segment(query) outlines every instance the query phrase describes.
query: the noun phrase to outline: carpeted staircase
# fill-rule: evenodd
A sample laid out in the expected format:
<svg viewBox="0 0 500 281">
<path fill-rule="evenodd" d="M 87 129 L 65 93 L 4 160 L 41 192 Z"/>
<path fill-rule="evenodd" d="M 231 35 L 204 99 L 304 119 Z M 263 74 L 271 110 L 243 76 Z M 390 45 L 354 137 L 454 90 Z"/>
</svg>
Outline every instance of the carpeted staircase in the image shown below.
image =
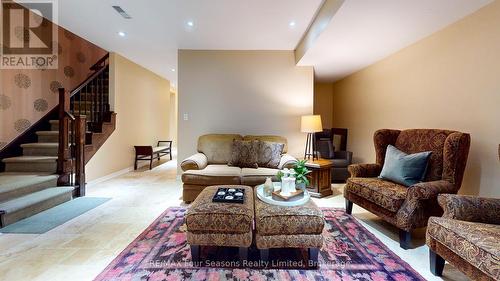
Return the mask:
<svg viewBox="0 0 500 281">
<path fill-rule="evenodd" d="M 59 104 L 35 125 L 26 131 L 8 147 L 4 148 L 0 153 L 1 164 L 0 171 L 0 228 L 46 210 L 77 197 L 85 195 L 85 165 L 113 132 L 116 127 L 116 113 L 110 111 L 109 96 L 109 54 L 107 54 L 89 69 L 93 72 L 77 88 L 71 91 L 59 88 Z M 59 120 L 49 120 L 55 118 L 64 119 L 63 136 L 59 141 Z M 60 143 L 69 147 L 62 152 L 58 149 Z M 62 160 L 59 169 L 57 161 L 60 152 Z"/>
<path fill-rule="evenodd" d="M 56 173 L 57 165 L 58 143 L 58 120 L 50 121 L 51 127 L 50 131 L 37 131 L 38 143 L 32 143 L 22 144 L 23 154 L 22 156 L 6 158 L 1 161 L 5 164 L 5 172 L 0 173 L 0 221 L 2 227 L 10 224 L 48 209 L 72 199 L 73 187 L 65 186 L 57 186 L 58 175 Z"/>
</svg>

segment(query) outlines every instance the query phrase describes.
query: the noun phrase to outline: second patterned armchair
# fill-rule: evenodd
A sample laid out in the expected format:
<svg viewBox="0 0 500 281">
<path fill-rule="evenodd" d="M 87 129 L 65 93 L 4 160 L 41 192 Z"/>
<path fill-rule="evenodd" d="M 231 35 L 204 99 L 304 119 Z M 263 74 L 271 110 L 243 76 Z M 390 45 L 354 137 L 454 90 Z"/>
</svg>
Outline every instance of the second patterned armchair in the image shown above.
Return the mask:
<svg viewBox="0 0 500 281">
<path fill-rule="evenodd" d="M 442 276 L 445 260 L 468 276 L 473 280 L 500 280 L 500 199 L 447 194 L 438 195 L 438 201 L 444 212 L 443 217 L 430 217 L 426 235 L 426 242 L 429 247 L 430 269 L 435 276 Z"/>
<path fill-rule="evenodd" d="M 351 177 L 347 181 L 344 192 L 347 213 L 351 213 L 353 202 L 379 216 L 399 229 L 400 246 L 405 249 L 409 249 L 411 242 L 411 230 L 426 226 L 430 216 L 440 216 L 442 211 L 437 202 L 437 195 L 444 193 L 457 193 L 461 186 L 469 150 L 471 135 L 455 131 L 434 129 L 423 129 L 397 130 L 384 129 L 376 131 L 374 137 L 376 156 L 376 164 L 360 164 L 348 166 Z M 382 179 L 378 178 L 384 163 L 387 145 L 392 145 L 400 150 L 409 154 L 427 151 L 433 151 L 428 162 L 427 171 L 424 181 L 408 187 Z"/>
</svg>

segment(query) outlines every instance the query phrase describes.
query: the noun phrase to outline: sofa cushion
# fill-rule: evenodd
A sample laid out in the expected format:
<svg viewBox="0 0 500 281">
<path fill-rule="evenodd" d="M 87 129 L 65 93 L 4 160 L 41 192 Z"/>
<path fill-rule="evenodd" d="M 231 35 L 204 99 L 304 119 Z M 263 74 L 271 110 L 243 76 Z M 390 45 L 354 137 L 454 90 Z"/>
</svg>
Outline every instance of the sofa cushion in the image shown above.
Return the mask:
<svg viewBox="0 0 500 281">
<path fill-rule="evenodd" d="M 257 162 L 258 158 L 259 142 L 257 141 L 250 141 L 234 140 L 232 145 L 232 149 L 230 161 L 228 163 L 229 166 L 236 166 L 242 168 L 258 168 Z"/>
<path fill-rule="evenodd" d="M 287 153 L 288 149 L 287 140 L 286 138 L 280 136 L 266 135 L 248 135 L 243 137 L 243 140 L 256 140 L 272 142 L 278 143 L 282 143 L 284 144 L 283 153 Z"/>
<path fill-rule="evenodd" d="M 266 141 L 259 141 L 259 146 L 257 158 L 257 163 L 259 167 L 272 168 L 274 169 L 278 168 L 283 153 L 284 145 L 283 143 L 270 142 Z"/>
<path fill-rule="evenodd" d="M 438 217 L 430 217 L 427 229 L 427 236 L 431 237 L 448 248 L 462 258 L 496 280 L 500 280 L 500 245 L 498 241 L 500 241 L 500 225 L 487 224 L 470 222 Z"/>
<path fill-rule="evenodd" d="M 237 167 L 231 167 L 227 165 L 208 165 L 205 169 L 199 170 L 191 170 L 185 171 L 182 175 L 182 180 L 184 184 L 199 185 L 203 185 L 205 186 L 210 185 L 233 184 L 240 184 L 241 168 Z"/>
<path fill-rule="evenodd" d="M 203 190 L 188 209 L 186 215 L 186 224 L 188 232 L 207 233 L 247 233 L 252 231 L 254 216 L 253 188 L 246 186 L 225 186 L 229 187 L 245 188 L 245 198 L 243 204 L 226 203 L 212 202 L 212 198 L 220 186 L 209 186 Z"/>
<path fill-rule="evenodd" d="M 231 155 L 233 140 L 242 140 L 242 136 L 237 134 L 207 134 L 199 137 L 197 150 L 207 156 L 208 164 L 226 164 L 229 162 Z"/>
<path fill-rule="evenodd" d="M 405 186 L 378 178 L 348 178 L 345 190 L 347 192 L 351 192 L 384 208 L 393 212 L 397 212 L 405 200 L 408 190 Z"/>
<path fill-rule="evenodd" d="M 253 186 L 257 185 L 262 184 L 264 183 L 267 177 L 271 177 L 273 181 L 277 181 L 277 177 L 276 176 L 279 170 L 278 169 L 264 168 L 258 167 L 260 168 L 255 169 L 249 168 L 243 168 L 241 174 L 241 184 L 246 185 Z"/>
</svg>

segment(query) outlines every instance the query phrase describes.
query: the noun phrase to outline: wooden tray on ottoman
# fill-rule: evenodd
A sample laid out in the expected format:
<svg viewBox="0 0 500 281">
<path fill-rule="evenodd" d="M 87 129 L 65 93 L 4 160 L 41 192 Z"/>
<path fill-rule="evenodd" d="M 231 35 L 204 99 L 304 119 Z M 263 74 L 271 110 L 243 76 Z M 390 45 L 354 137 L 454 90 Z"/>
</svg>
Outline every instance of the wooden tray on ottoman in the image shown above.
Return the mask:
<svg viewBox="0 0 500 281">
<path fill-rule="evenodd" d="M 297 191 L 292 193 L 288 196 L 285 196 L 280 194 L 280 191 L 274 191 L 272 194 L 273 197 L 278 197 L 274 199 L 280 199 L 286 201 L 288 201 L 298 196 L 303 195 L 304 191 L 300 189 L 299 190 L 295 190 Z"/>
</svg>

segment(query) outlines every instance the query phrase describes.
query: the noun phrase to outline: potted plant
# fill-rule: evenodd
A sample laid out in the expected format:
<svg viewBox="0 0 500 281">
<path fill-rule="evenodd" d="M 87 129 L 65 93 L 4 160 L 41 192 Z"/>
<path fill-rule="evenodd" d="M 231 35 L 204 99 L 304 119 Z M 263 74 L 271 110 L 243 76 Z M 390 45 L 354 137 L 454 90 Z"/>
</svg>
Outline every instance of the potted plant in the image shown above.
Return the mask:
<svg viewBox="0 0 500 281">
<path fill-rule="evenodd" d="M 293 170 L 295 171 L 296 183 L 296 187 L 301 189 L 305 189 L 309 184 L 309 179 L 308 181 L 307 175 L 312 172 L 305 166 L 307 160 L 300 160 L 294 165 Z"/>
<path fill-rule="evenodd" d="M 308 161 L 306 160 L 300 160 L 294 165 L 292 169 L 295 171 L 296 184 L 296 188 L 303 189 L 305 189 L 309 184 L 309 179 L 308 181 L 307 175 L 312 172 L 304 165 Z M 279 171 L 277 175 L 278 180 L 280 181 L 284 174 L 282 171 Z"/>
</svg>

